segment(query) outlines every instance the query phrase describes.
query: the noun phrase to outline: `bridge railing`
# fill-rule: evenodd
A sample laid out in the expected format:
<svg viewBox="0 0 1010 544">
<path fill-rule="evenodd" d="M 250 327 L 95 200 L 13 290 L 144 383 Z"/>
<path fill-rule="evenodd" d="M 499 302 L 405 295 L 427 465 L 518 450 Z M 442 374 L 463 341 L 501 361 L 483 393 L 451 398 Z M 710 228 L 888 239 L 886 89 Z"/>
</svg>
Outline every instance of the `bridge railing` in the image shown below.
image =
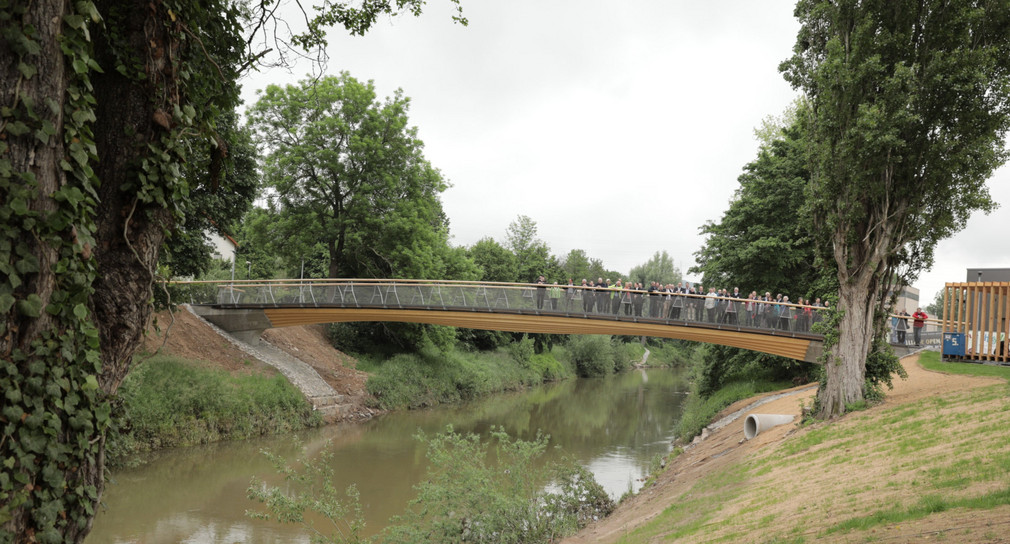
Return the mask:
<svg viewBox="0 0 1010 544">
<path fill-rule="evenodd" d="M 176 282 L 182 298 L 196 304 L 211 304 L 226 307 L 331 307 L 409 309 L 528 314 L 693 325 L 736 330 L 757 329 L 778 334 L 821 337 L 811 329 L 821 319 L 824 308 L 786 303 L 765 302 L 738 298 L 606 288 L 585 288 L 580 286 L 453 281 L 411 280 L 342 279 L 338 280 L 255 280 L 216 282 Z"/>
</svg>

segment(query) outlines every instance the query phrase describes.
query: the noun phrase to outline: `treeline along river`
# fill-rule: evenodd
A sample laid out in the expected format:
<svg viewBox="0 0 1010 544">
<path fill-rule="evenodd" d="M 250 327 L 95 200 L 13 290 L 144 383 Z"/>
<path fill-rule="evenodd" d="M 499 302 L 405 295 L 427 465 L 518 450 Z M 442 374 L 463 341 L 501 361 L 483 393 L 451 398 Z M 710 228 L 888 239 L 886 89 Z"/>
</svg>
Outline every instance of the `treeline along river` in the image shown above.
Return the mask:
<svg viewBox="0 0 1010 544">
<path fill-rule="evenodd" d="M 413 488 L 427 470 L 426 448 L 413 437 L 419 428 L 429 435 L 442 431 L 450 423 L 456 431 L 486 434 L 491 426 L 502 426 L 512 437 L 534 440 L 538 429 L 551 436 L 549 456 L 570 455 L 589 468 L 614 500 L 630 490 L 638 491 L 655 458 L 670 452 L 673 433 L 688 388 L 684 371 L 663 369 L 634 370 L 606 378 L 572 380 L 533 388 L 521 393 L 500 395 L 467 404 L 388 414 L 365 423 L 333 426 L 293 435 L 160 452 L 141 467 L 113 473 L 88 543 L 249 543 L 308 542 L 308 534 L 298 525 L 281 525 L 248 518 L 244 512 L 261 506 L 245 497 L 252 477 L 276 484 L 281 480 L 261 451 L 267 450 L 290 459 L 297 456 L 300 442 L 311 454 L 331 443 L 337 488 L 343 489 L 354 482 L 359 490 L 369 533 L 379 532 L 393 515 L 402 513 L 414 495 Z"/>
</svg>

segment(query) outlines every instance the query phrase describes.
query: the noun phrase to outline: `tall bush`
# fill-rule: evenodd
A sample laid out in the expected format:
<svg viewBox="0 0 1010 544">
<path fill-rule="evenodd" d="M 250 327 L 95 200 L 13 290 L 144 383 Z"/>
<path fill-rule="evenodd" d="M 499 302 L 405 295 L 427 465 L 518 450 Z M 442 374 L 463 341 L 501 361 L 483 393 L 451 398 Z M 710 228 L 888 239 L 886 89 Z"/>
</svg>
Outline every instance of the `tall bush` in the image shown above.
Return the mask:
<svg viewBox="0 0 1010 544">
<path fill-rule="evenodd" d="M 599 377 L 608 375 L 614 372 L 614 352 L 609 336 L 597 335 L 580 335 L 572 338 L 568 346 L 577 374 L 581 377 Z"/>
</svg>

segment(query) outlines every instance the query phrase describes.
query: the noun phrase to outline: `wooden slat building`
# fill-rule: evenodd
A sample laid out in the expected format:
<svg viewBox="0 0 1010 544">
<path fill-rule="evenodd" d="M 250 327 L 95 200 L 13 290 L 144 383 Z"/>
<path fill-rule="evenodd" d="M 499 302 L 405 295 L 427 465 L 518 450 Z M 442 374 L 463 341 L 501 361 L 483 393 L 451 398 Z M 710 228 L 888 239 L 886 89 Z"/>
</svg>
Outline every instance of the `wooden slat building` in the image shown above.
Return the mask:
<svg viewBox="0 0 1010 544">
<path fill-rule="evenodd" d="M 944 360 L 960 360 L 994 364 L 1010 364 L 1010 354 L 1007 350 L 1006 340 L 1010 332 L 1010 282 L 965 282 L 965 283 L 945 283 L 942 328 L 944 335 Z M 959 346 L 955 345 L 959 342 L 964 342 Z"/>
</svg>

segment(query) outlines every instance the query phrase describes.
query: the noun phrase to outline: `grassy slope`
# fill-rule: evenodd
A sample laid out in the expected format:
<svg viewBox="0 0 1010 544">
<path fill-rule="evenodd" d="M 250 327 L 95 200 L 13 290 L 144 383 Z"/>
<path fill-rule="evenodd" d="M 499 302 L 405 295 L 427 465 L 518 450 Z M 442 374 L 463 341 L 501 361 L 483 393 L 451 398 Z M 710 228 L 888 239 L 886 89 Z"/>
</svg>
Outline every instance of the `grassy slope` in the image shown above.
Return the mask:
<svg viewBox="0 0 1010 544">
<path fill-rule="evenodd" d="M 688 542 L 759 542 L 870 541 L 907 542 L 947 535 L 955 542 L 991 542 L 1010 531 L 1006 521 L 1010 506 L 1010 405 L 1006 383 L 949 394 L 942 394 L 914 402 L 853 413 L 841 421 L 800 431 L 787 438 L 772 451 L 707 476 L 688 489 L 658 516 L 619 542 L 683 541 Z M 1010 369 L 938 362 L 938 355 L 928 353 L 922 356 L 923 367 L 949 372 L 1010 378 Z"/>
</svg>

